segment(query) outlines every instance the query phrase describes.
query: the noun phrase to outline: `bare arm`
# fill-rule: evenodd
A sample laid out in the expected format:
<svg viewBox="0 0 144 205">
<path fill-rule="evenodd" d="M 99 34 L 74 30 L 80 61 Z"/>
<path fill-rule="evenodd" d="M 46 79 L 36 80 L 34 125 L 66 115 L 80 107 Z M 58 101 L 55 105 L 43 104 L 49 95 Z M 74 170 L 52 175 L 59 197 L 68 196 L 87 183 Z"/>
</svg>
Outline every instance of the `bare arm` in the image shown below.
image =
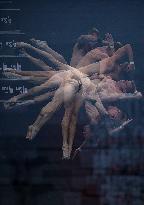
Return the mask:
<svg viewBox="0 0 144 205">
<path fill-rule="evenodd" d="M 37 40 L 33 38 L 32 37 L 31 41 L 35 46 L 43 50 L 44 51 L 45 51 L 49 53 L 53 56 L 54 56 L 56 60 L 60 61 L 62 63 L 67 64 L 67 63 L 63 56 L 48 46 L 47 42 L 45 41 Z"/>
<path fill-rule="evenodd" d="M 108 57 L 109 56 L 105 53 L 107 52 L 102 51 L 101 48 L 97 48 L 95 49 L 94 49 L 90 51 L 83 57 L 82 58 L 78 64 L 76 68 L 79 68 L 83 66 L 87 66 L 91 64 L 97 62 L 95 61 L 99 61 L 103 59 Z"/>
<path fill-rule="evenodd" d="M 45 63 L 43 63 L 45 62 L 41 60 L 33 57 L 27 53 L 25 49 L 22 49 L 22 52 L 32 63 L 41 68 L 41 69 L 46 71 L 53 70 L 53 68 L 49 66 Z"/>
<path fill-rule="evenodd" d="M 56 74 L 58 71 L 21 71 L 13 69 L 8 69 L 4 72 L 6 73 L 10 73 L 15 74 L 22 76 L 26 76 L 41 77 L 45 77 L 49 78 Z"/>
<path fill-rule="evenodd" d="M 118 49 L 111 58 L 115 61 L 119 61 L 123 56 L 127 55 L 130 63 L 131 68 L 134 68 L 134 64 L 133 53 L 132 48 L 130 44 L 126 44 L 126 45 Z"/>
<path fill-rule="evenodd" d="M 45 50 L 45 51 L 49 53 L 53 56 L 55 57 L 55 59 L 64 64 L 68 64 L 67 63 L 63 56 L 61 55 L 57 52 L 52 49 L 48 46 L 47 46 Z"/>
<path fill-rule="evenodd" d="M 78 43 L 76 43 L 73 48 L 72 55 L 70 62 L 70 66 L 75 67 L 77 66 L 81 59 L 82 59 L 83 55 L 82 49 L 78 49 L 77 47 Z"/>
<path fill-rule="evenodd" d="M 38 85 L 43 83 L 48 80 L 48 77 L 44 76 L 45 77 L 41 76 L 43 77 L 35 76 L 28 75 L 30 76 L 24 76 L 22 75 L 9 72 L 4 72 L 3 75 L 7 78 L 11 80 L 21 80 L 25 81 Z"/>
<path fill-rule="evenodd" d="M 51 91 L 53 92 L 49 92 L 41 95 L 37 97 L 35 97 L 31 100 L 26 100 L 22 101 L 20 100 L 15 103 L 17 104 L 9 104 L 6 102 L 4 102 L 5 109 L 9 110 L 11 109 L 20 108 L 31 105 L 36 104 L 43 102 L 47 100 L 49 100 L 49 98 L 54 96 L 55 92 L 56 91 Z"/>
<path fill-rule="evenodd" d="M 116 134 L 117 133 L 125 128 L 133 119 L 129 119 L 125 121 L 124 121 L 121 126 L 118 127 L 109 131 L 108 131 L 110 135 Z"/>
<path fill-rule="evenodd" d="M 45 57 L 46 59 L 50 61 L 56 66 L 60 69 L 58 70 L 65 70 L 69 69 L 69 66 L 60 62 L 54 58 L 51 54 L 46 52 L 34 47 L 29 44 L 21 42 L 19 43 L 17 43 L 17 47 L 20 48 L 26 48 L 32 50 L 41 56 Z"/>
<path fill-rule="evenodd" d="M 103 98 L 101 98 L 101 100 L 107 102 L 111 102 L 119 100 L 125 100 L 132 99 L 130 100 L 137 99 L 141 99 L 142 98 L 142 94 L 139 92 L 135 92 L 134 94 L 128 93 L 124 93 L 112 96 L 108 96 Z"/>
</svg>

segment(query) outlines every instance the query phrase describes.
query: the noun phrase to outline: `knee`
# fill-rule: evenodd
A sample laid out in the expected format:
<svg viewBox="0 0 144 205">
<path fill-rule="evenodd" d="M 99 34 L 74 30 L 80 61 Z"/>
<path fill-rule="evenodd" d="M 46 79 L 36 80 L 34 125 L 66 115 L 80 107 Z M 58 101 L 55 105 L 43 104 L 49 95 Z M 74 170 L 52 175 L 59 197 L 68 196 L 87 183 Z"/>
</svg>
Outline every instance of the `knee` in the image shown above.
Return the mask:
<svg viewBox="0 0 144 205">
<path fill-rule="evenodd" d="M 66 128 L 69 120 L 67 117 L 64 117 L 61 123 L 61 126 L 64 128 Z"/>
<path fill-rule="evenodd" d="M 127 44 L 123 47 L 125 47 L 125 51 L 126 50 L 131 48 L 131 45 L 129 44 Z"/>
<path fill-rule="evenodd" d="M 38 91 L 38 87 L 36 87 L 32 88 L 29 92 L 29 93 L 33 93 Z"/>
<path fill-rule="evenodd" d="M 52 114 L 52 109 L 51 108 L 47 109 L 46 108 L 42 108 L 41 113 L 40 111 L 40 115 L 43 117 L 45 117 L 49 114 Z"/>
</svg>

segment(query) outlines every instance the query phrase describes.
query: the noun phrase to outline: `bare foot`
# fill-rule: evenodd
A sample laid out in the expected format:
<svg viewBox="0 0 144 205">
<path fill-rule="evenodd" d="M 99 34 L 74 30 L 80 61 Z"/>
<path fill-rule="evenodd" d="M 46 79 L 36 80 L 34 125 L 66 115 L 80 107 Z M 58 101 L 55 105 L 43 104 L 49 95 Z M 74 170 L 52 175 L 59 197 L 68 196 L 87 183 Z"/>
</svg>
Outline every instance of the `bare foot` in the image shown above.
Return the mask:
<svg viewBox="0 0 144 205">
<path fill-rule="evenodd" d="M 16 69 L 12 68 L 7 68 L 3 71 L 8 72 L 15 73 Z"/>
<path fill-rule="evenodd" d="M 14 105 L 13 106 L 12 108 L 17 109 L 21 108 L 34 104 L 34 100 L 24 100 L 26 101 L 18 102 Z"/>
<path fill-rule="evenodd" d="M 69 160 L 70 159 L 69 155 L 68 144 L 64 145 L 63 145 L 62 149 L 63 151 L 63 155 L 62 159 L 65 160 Z"/>
<path fill-rule="evenodd" d="M 31 39 L 30 40 L 34 46 L 38 47 L 39 48 L 44 48 L 48 47 L 47 42 L 45 41 L 37 40 L 33 38 Z"/>
<path fill-rule="evenodd" d="M 31 124 L 28 128 L 28 130 L 27 134 L 26 139 L 32 140 L 36 135 L 37 133 L 37 129 L 32 125 Z"/>
</svg>

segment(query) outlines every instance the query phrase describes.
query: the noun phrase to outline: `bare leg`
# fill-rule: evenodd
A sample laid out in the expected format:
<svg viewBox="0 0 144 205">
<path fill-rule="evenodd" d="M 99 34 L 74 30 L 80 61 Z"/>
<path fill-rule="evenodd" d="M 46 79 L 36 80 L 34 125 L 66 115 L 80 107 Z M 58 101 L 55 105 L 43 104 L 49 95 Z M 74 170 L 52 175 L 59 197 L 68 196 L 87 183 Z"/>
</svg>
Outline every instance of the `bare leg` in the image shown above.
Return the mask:
<svg viewBox="0 0 144 205">
<path fill-rule="evenodd" d="M 21 53 L 23 53 L 32 63 L 41 68 L 41 69 L 46 71 L 53 70 L 53 68 L 49 66 L 45 63 L 43 63 L 45 62 L 39 59 L 35 58 L 28 54 L 24 48 L 22 48 Z"/>
<path fill-rule="evenodd" d="M 63 143 L 62 149 L 63 151 L 63 159 L 68 159 L 69 157 L 69 149 L 68 151 L 69 147 L 68 144 L 69 128 L 70 120 L 72 119 L 70 119 L 72 114 L 73 108 L 73 102 L 71 105 L 67 106 L 65 106 L 65 111 L 63 119 L 61 125 L 62 125 L 62 129 Z"/>
<path fill-rule="evenodd" d="M 52 101 L 47 104 L 41 111 L 38 117 L 34 123 L 33 125 L 29 126 L 28 133 L 26 138 L 31 139 L 36 136 L 36 135 L 44 124 L 49 120 L 56 111 L 60 108 L 63 103 L 70 103 L 74 99 L 75 95 L 78 90 L 78 83 L 73 81 L 73 83 L 67 83 L 63 86 L 65 87 L 60 87 L 56 92 L 54 96 Z"/>
<path fill-rule="evenodd" d="M 76 68 L 78 68 L 90 65 L 91 64 L 97 62 L 95 61 L 99 61 L 103 59 L 108 57 L 108 55 L 104 52 L 102 52 L 99 48 L 95 48 L 97 49 L 94 49 L 90 51 L 81 59 Z"/>
<path fill-rule="evenodd" d="M 11 106 L 11 102 L 12 104 L 17 102 L 19 100 L 27 97 L 32 96 L 39 93 L 39 92 L 47 90 L 49 88 L 53 88 L 57 86 L 60 86 L 61 82 L 61 79 L 60 78 L 56 78 L 52 77 L 52 78 L 41 85 L 39 86 L 37 86 L 33 88 L 29 89 L 27 93 L 23 93 L 13 97 L 9 100 L 7 102 L 5 105 L 6 108 L 9 107 L 9 103 Z"/>
<path fill-rule="evenodd" d="M 77 42 L 73 48 L 73 50 L 72 57 L 70 62 L 70 66 L 75 67 L 76 67 L 84 55 L 83 52 L 83 50 L 77 48 L 78 43 Z"/>
<path fill-rule="evenodd" d="M 76 156 L 82 149 L 88 141 L 92 135 L 91 131 L 90 124 L 97 124 L 99 122 L 100 116 L 100 115 L 96 107 L 89 102 L 85 102 L 85 107 L 86 113 L 88 117 L 89 121 L 89 124 L 84 127 L 84 138 L 85 138 L 81 145 L 76 149 L 72 158 L 73 160 Z"/>
<path fill-rule="evenodd" d="M 54 57 L 49 53 L 46 52 L 34 47 L 29 44 L 21 42 L 19 43 L 17 43 L 17 47 L 19 48 L 23 48 L 30 49 L 35 52 L 41 56 L 45 57 L 46 60 L 47 58 L 47 60 L 52 62 L 55 66 L 58 66 L 58 69 L 61 70 L 68 70 L 70 66 L 69 66 L 66 64 L 64 64 L 55 59 L 55 57 Z"/>
<path fill-rule="evenodd" d="M 21 107 L 21 108 L 27 106 L 36 104 L 46 101 L 50 100 L 48 99 L 52 97 L 53 97 L 55 93 L 55 91 L 50 92 L 46 93 L 34 98 L 31 100 L 19 101 L 15 104 L 14 105 L 10 105 L 7 109 L 13 109 Z"/>
<path fill-rule="evenodd" d="M 94 63 L 87 66 L 81 67 L 80 66 L 79 71 L 81 71 L 83 73 L 88 75 L 89 76 L 94 75 L 92 74 L 98 73 L 99 75 L 100 71 L 100 63 Z"/>
<path fill-rule="evenodd" d="M 56 92 L 54 97 L 52 101 L 48 103 L 45 107 L 43 107 L 39 115 L 34 123 L 34 124 L 29 126 L 26 138 L 31 140 L 32 139 L 35 137 L 41 128 L 52 116 L 56 111 L 57 110 L 59 109 L 63 102 L 63 94 L 62 96 L 63 89 L 61 88 L 59 88 Z"/>
<path fill-rule="evenodd" d="M 34 102 L 37 104 L 38 103 L 40 103 L 44 101 L 50 99 L 48 98 L 53 97 L 56 91 L 53 91 L 49 92 L 34 98 Z"/>
<path fill-rule="evenodd" d="M 73 141 L 75 133 L 76 125 L 77 121 L 77 117 L 79 109 L 82 103 L 82 101 L 78 93 L 75 98 L 73 103 L 69 105 L 65 105 L 65 113 L 62 122 L 62 127 L 63 143 L 63 158 L 65 159 L 69 159 L 71 154 Z"/>
<path fill-rule="evenodd" d="M 108 57 L 102 60 L 98 63 L 94 63 L 84 67 L 80 67 L 79 70 L 84 73 L 90 76 L 91 75 L 97 73 L 102 74 L 114 71 L 115 68 L 117 68 L 116 66 L 118 62 L 124 55 L 128 55 L 129 58 L 130 59 L 128 60 L 133 62 L 133 54 L 131 46 L 128 44 L 124 46 L 119 49 L 114 53 L 112 57 Z M 134 69 L 134 65 L 133 64 L 129 66 L 131 68 L 129 69 Z"/>
<path fill-rule="evenodd" d="M 5 71 L 1 74 L 7 78 L 16 79 L 21 79 L 21 80 L 25 79 L 29 79 L 29 76 L 27 77 L 28 76 L 24 77 L 22 76 L 13 72 L 7 72 Z"/>
<path fill-rule="evenodd" d="M 69 157 L 70 158 L 72 150 L 73 143 L 75 134 L 77 121 L 79 109 L 80 109 L 82 102 L 81 98 L 79 97 L 81 96 L 77 96 L 75 100 L 75 102 L 74 107 L 72 111 L 72 115 L 70 119 L 69 130 L 69 137 L 68 141 L 69 140 L 68 144 L 69 144 L 68 150 L 69 154 L 68 153 Z"/>
<path fill-rule="evenodd" d="M 76 149 L 73 155 L 72 159 L 74 159 L 78 153 L 82 151 L 82 149 L 88 141 L 92 136 L 90 125 L 88 124 L 89 125 L 85 125 L 84 128 L 83 134 L 85 139 L 84 140 L 80 146 Z"/>
<path fill-rule="evenodd" d="M 34 84 L 35 85 L 39 85 L 49 80 L 50 74 L 48 78 L 45 73 L 45 75 L 40 74 L 42 75 L 36 73 L 36 75 L 35 73 L 36 71 L 30 71 L 30 74 L 29 71 L 17 71 L 12 69 L 11 68 L 9 72 L 8 69 L 5 73 L 4 71 L 3 74 L 6 78 L 10 79 L 8 78 L 12 79 L 17 80 L 23 80 Z M 32 73 L 33 72 L 34 72 L 34 74 Z M 44 72 L 43 70 L 42 72 Z"/>
<path fill-rule="evenodd" d="M 55 59 L 61 62 L 62 63 L 67 64 L 67 63 L 63 56 L 61 55 L 57 52 L 52 49 L 48 46 L 46 41 L 43 41 L 37 40 L 33 38 L 32 40 L 31 38 L 31 41 L 34 45 L 35 46 L 38 48 L 42 49 L 42 50 L 47 52 L 51 54 L 51 55 L 55 57 Z"/>
</svg>

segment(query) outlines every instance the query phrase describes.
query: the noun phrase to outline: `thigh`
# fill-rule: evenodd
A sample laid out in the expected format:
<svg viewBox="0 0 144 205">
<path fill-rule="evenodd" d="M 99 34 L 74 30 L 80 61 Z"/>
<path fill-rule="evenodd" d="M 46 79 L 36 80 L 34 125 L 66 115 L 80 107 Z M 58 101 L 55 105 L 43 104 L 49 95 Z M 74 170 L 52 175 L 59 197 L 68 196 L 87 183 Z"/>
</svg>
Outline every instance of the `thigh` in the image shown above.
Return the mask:
<svg viewBox="0 0 144 205">
<path fill-rule="evenodd" d="M 86 102 L 85 105 L 86 112 L 90 121 L 97 121 L 100 116 L 98 111 L 96 107 L 89 102 Z"/>
<path fill-rule="evenodd" d="M 97 63 L 93 63 L 87 66 L 81 67 L 80 66 L 79 71 L 81 71 L 83 73 L 88 75 L 89 76 L 93 75 L 93 74 L 101 72 L 100 71 L 100 64 L 98 61 Z"/>
<path fill-rule="evenodd" d="M 75 79 L 68 81 L 67 81 L 64 86 L 63 93 L 64 103 L 68 104 L 67 105 L 72 103 L 74 101 L 76 93 L 78 92 L 79 85 L 77 81 L 78 80 L 73 80 Z"/>
<path fill-rule="evenodd" d="M 74 102 L 73 112 L 76 114 L 78 114 L 78 112 L 83 102 L 83 98 L 82 98 L 80 93 L 76 94 L 76 96 Z"/>
</svg>

